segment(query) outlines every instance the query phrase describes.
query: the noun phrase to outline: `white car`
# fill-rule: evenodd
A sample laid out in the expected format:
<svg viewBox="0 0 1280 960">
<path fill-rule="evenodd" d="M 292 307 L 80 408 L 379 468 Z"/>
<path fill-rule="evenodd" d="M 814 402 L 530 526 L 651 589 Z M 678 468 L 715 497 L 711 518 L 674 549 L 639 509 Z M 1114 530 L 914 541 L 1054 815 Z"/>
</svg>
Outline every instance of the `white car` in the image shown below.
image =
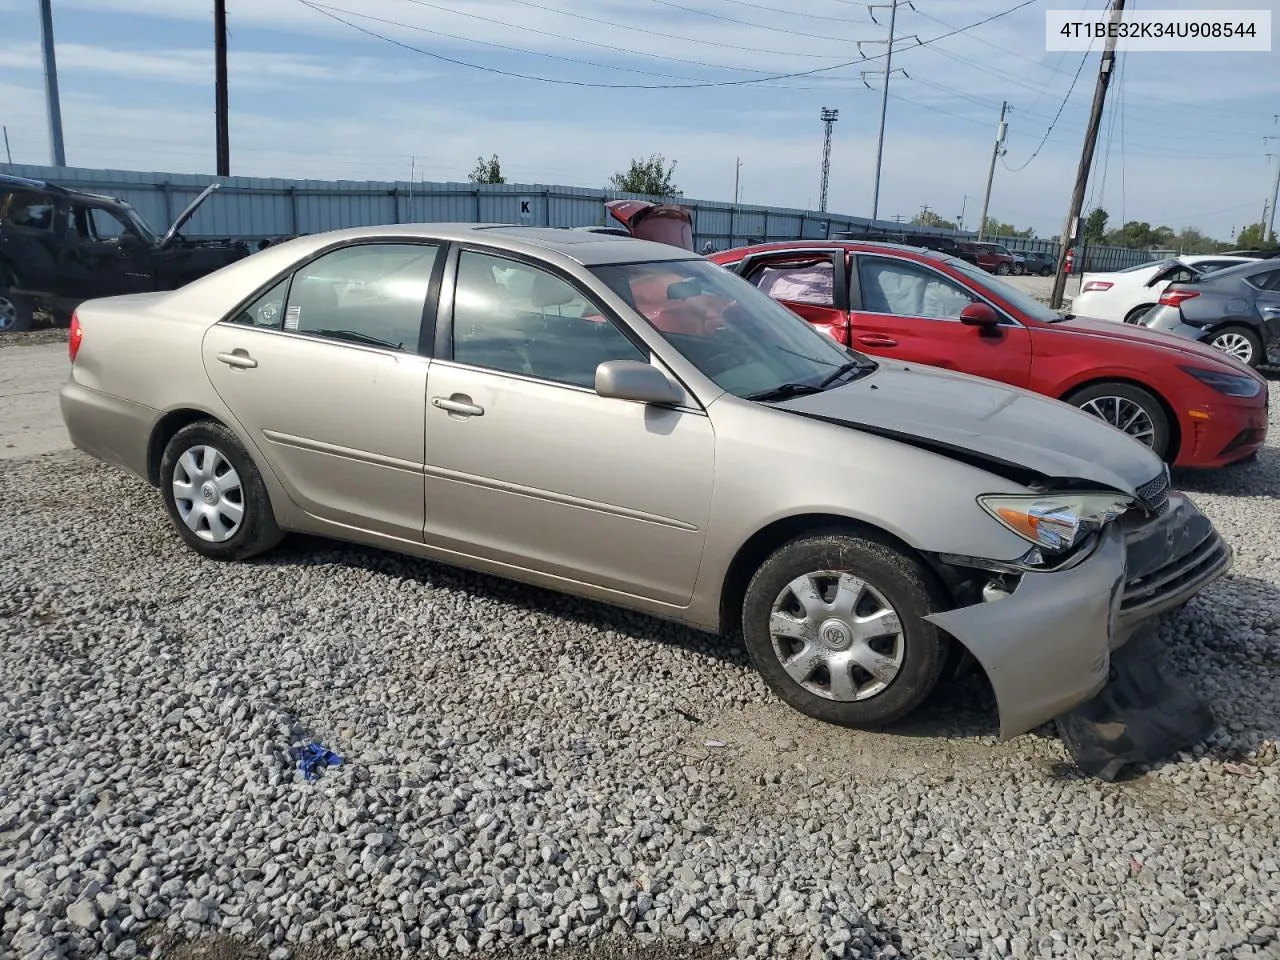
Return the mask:
<svg viewBox="0 0 1280 960">
<path fill-rule="evenodd" d="M 1252 258 L 1226 255 L 1197 255 L 1154 261 L 1108 273 L 1084 273 L 1081 278 L 1081 292 L 1072 300 L 1071 309 L 1076 316 L 1137 324 L 1146 312 L 1156 305 L 1165 288 L 1171 283 L 1187 282 L 1212 271 L 1245 262 L 1250 262 Z"/>
</svg>

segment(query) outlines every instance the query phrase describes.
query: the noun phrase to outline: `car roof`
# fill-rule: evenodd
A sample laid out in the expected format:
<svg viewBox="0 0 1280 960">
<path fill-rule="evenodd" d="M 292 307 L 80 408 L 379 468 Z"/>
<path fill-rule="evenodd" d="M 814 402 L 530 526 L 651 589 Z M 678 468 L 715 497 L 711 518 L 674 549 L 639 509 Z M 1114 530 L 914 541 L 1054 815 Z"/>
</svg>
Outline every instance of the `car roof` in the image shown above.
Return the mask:
<svg viewBox="0 0 1280 960">
<path fill-rule="evenodd" d="M 734 255 L 754 254 L 764 252 L 785 252 L 793 250 L 799 253 L 807 251 L 843 249 L 859 252 L 871 252 L 882 251 L 907 253 L 917 257 L 946 261 L 955 259 L 944 253 L 919 246 L 883 241 L 865 240 L 814 239 L 814 240 L 780 241 L 739 247 L 713 254 L 713 260 L 732 260 Z"/>
<path fill-rule="evenodd" d="M 37 179 L 20 177 L 4 174 L 0 174 L 0 189 L 25 190 L 37 190 L 61 196 L 79 198 L 91 201 L 128 206 L 128 204 L 116 197 L 73 189 L 46 181 Z"/>
<path fill-rule="evenodd" d="M 337 245 L 364 240 L 390 241 L 415 240 L 482 244 L 499 250 L 543 259 L 558 256 L 585 266 L 646 262 L 705 259 L 694 252 L 676 246 L 624 236 L 576 231 L 562 228 L 488 223 L 453 222 L 431 222 L 376 225 L 341 229 L 305 235 L 275 245 L 249 259 L 261 262 L 265 254 L 276 251 L 270 259 L 282 258 L 281 263 L 300 260 Z"/>
</svg>

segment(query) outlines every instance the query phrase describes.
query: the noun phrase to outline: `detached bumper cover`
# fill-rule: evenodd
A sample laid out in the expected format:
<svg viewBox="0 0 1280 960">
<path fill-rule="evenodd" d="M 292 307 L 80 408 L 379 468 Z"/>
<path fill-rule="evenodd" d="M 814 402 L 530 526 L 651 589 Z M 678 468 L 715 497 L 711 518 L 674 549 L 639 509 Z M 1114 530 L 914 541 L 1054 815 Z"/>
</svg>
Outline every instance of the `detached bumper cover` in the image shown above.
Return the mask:
<svg viewBox="0 0 1280 960">
<path fill-rule="evenodd" d="M 1014 592 L 1006 598 L 932 615 L 929 620 L 962 643 L 982 666 L 998 700 L 1001 740 L 1009 739 L 1075 709 L 1101 692 L 1111 676 L 1111 655 L 1154 618 L 1183 603 L 1229 569 L 1233 553 L 1203 514 L 1183 494 L 1171 493 L 1167 509 L 1155 518 L 1139 518 L 1109 527 L 1091 555 L 1072 568 L 1057 572 L 1024 574 Z"/>
</svg>

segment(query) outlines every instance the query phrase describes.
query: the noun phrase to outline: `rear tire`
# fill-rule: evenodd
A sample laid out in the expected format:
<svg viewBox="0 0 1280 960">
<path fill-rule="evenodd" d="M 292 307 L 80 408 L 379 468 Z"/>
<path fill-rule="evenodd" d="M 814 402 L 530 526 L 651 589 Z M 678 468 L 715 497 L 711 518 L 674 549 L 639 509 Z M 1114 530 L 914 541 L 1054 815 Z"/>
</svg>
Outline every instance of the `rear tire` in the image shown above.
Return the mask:
<svg viewBox="0 0 1280 960">
<path fill-rule="evenodd" d="M 751 659 L 767 685 L 789 706 L 816 720 L 847 727 L 880 727 L 903 718 L 921 704 L 935 686 L 946 663 L 950 639 L 924 618 L 947 606 L 920 563 L 878 539 L 833 533 L 805 535 L 780 547 L 758 569 L 747 588 L 743 605 L 743 633 Z"/>
<path fill-rule="evenodd" d="M 34 303 L 30 297 L 10 292 L 7 288 L 0 288 L 0 334 L 22 332 L 31 330 L 34 320 Z"/>
<path fill-rule="evenodd" d="M 1229 325 L 1214 332 L 1207 341 L 1209 345 L 1255 368 L 1263 362 L 1263 345 L 1261 339 L 1252 329 L 1239 325 Z"/>
<path fill-rule="evenodd" d="M 160 466 L 160 486 L 168 514 L 186 544 L 205 557 L 222 560 L 242 560 L 273 548 L 284 538 L 273 513 L 266 487 L 256 466 L 234 433 L 221 423 L 205 419 L 180 428 L 165 447 Z"/>
<path fill-rule="evenodd" d="M 1042 277 L 1047 277 L 1053 274 L 1054 272 L 1053 268 L 1047 267 L 1048 266 L 1040 268 L 1039 275 Z"/>
<path fill-rule="evenodd" d="M 996 275 L 1005 276 L 1010 274 L 1011 270 L 1008 264 L 1000 263 L 996 269 Z"/>
<path fill-rule="evenodd" d="M 1155 304 L 1143 304 L 1133 309 L 1126 314 L 1123 321 L 1125 324 L 1138 325 L 1145 314 L 1154 308 Z"/>
<path fill-rule="evenodd" d="M 1068 396 L 1065 401 L 1123 431 L 1148 447 L 1162 459 L 1168 460 L 1171 446 L 1171 431 L 1168 416 L 1157 397 L 1145 389 L 1121 382 L 1104 382 L 1089 386 Z"/>
</svg>

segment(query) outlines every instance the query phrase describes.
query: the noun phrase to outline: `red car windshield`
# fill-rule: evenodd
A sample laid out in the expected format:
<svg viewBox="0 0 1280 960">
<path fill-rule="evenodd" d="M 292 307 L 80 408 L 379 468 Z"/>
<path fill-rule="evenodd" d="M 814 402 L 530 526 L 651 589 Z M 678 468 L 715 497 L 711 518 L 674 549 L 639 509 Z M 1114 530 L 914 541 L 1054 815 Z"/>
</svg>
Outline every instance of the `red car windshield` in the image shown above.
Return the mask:
<svg viewBox="0 0 1280 960">
<path fill-rule="evenodd" d="M 592 271 L 614 292 L 648 320 L 666 340 L 706 376 L 730 393 L 744 397 L 773 393 L 785 384 L 819 388 L 844 367 L 874 367 L 874 362 L 836 342 L 738 276 L 709 260 L 688 260 L 598 266 Z"/>
</svg>

